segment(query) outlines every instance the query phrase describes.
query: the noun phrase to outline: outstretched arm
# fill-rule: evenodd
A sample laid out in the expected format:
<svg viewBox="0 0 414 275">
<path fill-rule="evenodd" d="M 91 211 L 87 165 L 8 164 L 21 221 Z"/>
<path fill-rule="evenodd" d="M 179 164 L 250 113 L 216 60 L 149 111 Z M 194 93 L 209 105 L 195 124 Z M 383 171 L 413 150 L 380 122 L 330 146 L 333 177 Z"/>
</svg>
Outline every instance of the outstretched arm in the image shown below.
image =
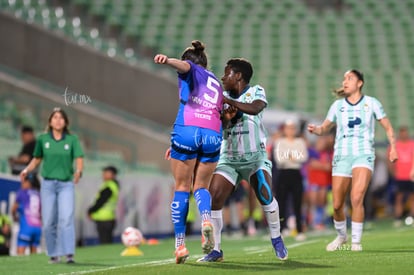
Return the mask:
<svg viewBox="0 0 414 275">
<path fill-rule="evenodd" d="M 395 137 L 393 128 L 391 124 L 391 123 L 387 117 L 380 119 L 379 121 L 382 127 L 385 129 L 389 144 L 390 144 L 389 159 L 391 162 L 395 162 L 398 158 L 398 155 L 396 150 L 395 141 Z"/>
<path fill-rule="evenodd" d="M 247 114 L 252 115 L 256 115 L 260 113 L 266 106 L 267 105 L 264 101 L 260 100 L 255 100 L 251 103 L 244 103 L 233 100 L 229 98 L 224 98 L 224 103 L 226 103 L 236 108 L 240 111 Z"/>
<path fill-rule="evenodd" d="M 319 136 L 325 135 L 329 133 L 334 125 L 334 123 L 329 120 L 325 120 L 322 124 L 318 126 L 313 124 L 309 124 L 307 128 L 309 132 L 315 134 Z"/>
<path fill-rule="evenodd" d="M 154 58 L 154 62 L 157 64 L 164 64 L 168 65 L 177 70 L 180 74 L 187 73 L 190 69 L 191 67 L 189 63 L 185 61 L 174 58 L 170 58 L 167 56 L 163 54 L 157 54 Z"/>
</svg>

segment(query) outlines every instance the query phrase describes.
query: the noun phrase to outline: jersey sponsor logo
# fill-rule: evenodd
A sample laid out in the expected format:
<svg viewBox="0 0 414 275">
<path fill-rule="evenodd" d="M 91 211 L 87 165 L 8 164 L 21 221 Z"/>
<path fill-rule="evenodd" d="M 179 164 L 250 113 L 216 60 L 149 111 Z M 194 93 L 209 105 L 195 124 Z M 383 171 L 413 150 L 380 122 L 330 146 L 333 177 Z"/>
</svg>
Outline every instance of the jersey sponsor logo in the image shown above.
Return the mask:
<svg viewBox="0 0 414 275">
<path fill-rule="evenodd" d="M 200 105 L 206 108 L 212 109 L 216 108 L 216 104 L 214 104 L 208 101 L 206 101 L 199 97 L 195 96 L 191 96 L 191 101 L 198 105 Z"/>
<path fill-rule="evenodd" d="M 224 133 L 224 138 L 226 138 L 226 139 L 230 137 L 231 136 L 242 135 L 247 134 L 247 135 L 251 132 L 247 130 L 231 131 L 229 130 Z"/>
<path fill-rule="evenodd" d="M 175 145 L 180 148 L 185 150 L 192 151 L 193 151 L 193 148 L 189 147 L 191 146 L 188 146 L 181 144 L 174 140 L 173 142 L 174 144 Z"/>
<path fill-rule="evenodd" d="M 344 138 L 353 138 L 354 137 L 363 138 L 363 136 L 361 135 L 348 134 L 346 135 L 341 136 Z"/>
<path fill-rule="evenodd" d="M 204 114 L 198 113 L 194 113 L 194 115 L 196 118 L 207 119 L 205 120 L 210 120 L 212 119 L 211 115 Z"/>
<path fill-rule="evenodd" d="M 355 125 L 360 125 L 362 121 L 359 117 L 356 117 L 356 118 L 352 120 L 350 119 L 348 122 L 348 127 L 350 128 L 354 128 Z"/>
<path fill-rule="evenodd" d="M 345 107 L 342 107 L 338 110 L 341 112 L 355 112 L 353 111 L 357 112 L 360 110 L 357 108 L 353 109 L 349 109 Z"/>
</svg>

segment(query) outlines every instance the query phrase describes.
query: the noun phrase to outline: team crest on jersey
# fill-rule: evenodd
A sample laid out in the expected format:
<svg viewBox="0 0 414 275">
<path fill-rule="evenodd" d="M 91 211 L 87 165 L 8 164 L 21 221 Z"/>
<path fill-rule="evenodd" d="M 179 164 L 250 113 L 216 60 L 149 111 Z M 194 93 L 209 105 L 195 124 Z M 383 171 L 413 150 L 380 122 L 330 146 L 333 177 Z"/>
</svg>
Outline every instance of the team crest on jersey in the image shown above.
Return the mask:
<svg viewBox="0 0 414 275">
<path fill-rule="evenodd" d="M 45 143 L 45 148 L 48 149 L 50 148 L 50 143 L 48 142 Z"/>
<path fill-rule="evenodd" d="M 364 104 L 363 108 L 364 112 L 368 112 L 370 108 L 369 108 L 368 104 Z"/>
<path fill-rule="evenodd" d="M 65 144 L 64 147 L 65 150 L 69 150 L 69 144 Z"/>
<path fill-rule="evenodd" d="M 252 103 L 253 101 L 253 97 L 251 93 L 249 92 L 248 91 L 245 95 L 245 101 L 248 103 Z"/>
</svg>

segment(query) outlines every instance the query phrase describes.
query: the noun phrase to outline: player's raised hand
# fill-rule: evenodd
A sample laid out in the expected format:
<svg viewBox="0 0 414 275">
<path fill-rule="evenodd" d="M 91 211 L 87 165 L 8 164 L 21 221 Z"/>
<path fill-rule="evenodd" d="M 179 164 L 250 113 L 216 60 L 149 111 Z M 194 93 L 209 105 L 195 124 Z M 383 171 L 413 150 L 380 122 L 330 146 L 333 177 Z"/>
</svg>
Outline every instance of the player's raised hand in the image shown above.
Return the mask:
<svg viewBox="0 0 414 275">
<path fill-rule="evenodd" d="M 315 131 L 317 127 L 315 124 L 308 124 L 307 129 L 309 133 L 316 134 Z"/>
<path fill-rule="evenodd" d="M 398 155 L 396 150 L 394 149 L 396 148 L 391 148 L 389 154 L 389 158 L 390 162 L 394 163 L 394 162 L 398 160 Z"/>
<path fill-rule="evenodd" d="M 154 62 L 157 64 L 166 64 L 168 60 L 168 56 L 167 56 L 163 54 L 157 54 L 154 58 Z"/>
</svg>

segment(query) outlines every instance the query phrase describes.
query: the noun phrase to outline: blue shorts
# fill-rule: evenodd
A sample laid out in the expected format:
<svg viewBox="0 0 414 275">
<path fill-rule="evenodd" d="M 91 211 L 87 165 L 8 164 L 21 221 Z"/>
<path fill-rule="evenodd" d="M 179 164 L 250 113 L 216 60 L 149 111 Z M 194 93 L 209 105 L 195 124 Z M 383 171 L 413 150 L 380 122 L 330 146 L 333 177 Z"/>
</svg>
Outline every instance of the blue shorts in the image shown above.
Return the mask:
<svg viewBox="0 0 414 275">
<path fill-rule="evenodd" d="M 334 155 L 332 163 L 332 176 L 348 177 L 352 177 L 352 171 L 354 168 L 361 167 L 366 168 L 372 171 L 374 170 L 375 158 L 375 154 L 365 154 L 363 155 L 355 156 L 351 155 L 347 155 L 343 156 L 339 155 Z"/>
<path fill-rule="evenodd" d="M 26 225 L 22 225 L 18 234 L 17 239 L 17 246 L 19 247 L 38 246 L 40 245 L 41 233 L 41 228 L 39 227 L 30 226 Z"/>
<path fill-rule="evenodd" d="M 222 134 L 210 129 L 203 128 L 192 126 L 188 126 L 174 125 L 174 127 L 171 136 L 171 158 L 184 161 L 197 158 L 201 162 L 217 162 L 220 155 L 220 149 L 222 141 Z"/>
</svg>

